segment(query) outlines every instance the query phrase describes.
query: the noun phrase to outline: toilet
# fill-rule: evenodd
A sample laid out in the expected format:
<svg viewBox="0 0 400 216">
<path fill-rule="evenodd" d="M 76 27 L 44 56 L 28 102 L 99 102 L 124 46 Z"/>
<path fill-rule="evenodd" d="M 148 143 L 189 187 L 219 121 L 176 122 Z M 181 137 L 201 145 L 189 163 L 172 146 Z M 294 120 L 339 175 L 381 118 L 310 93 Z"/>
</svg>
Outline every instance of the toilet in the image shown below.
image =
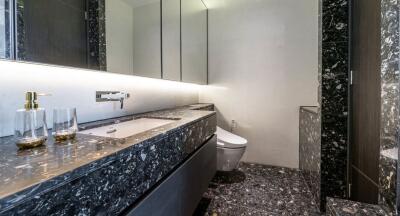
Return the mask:
<svg viewBox="0 0 400 216">
<path fill-rule="evenodd" d="M 231 133 L 221 128 L 217 127 L 216 136 L 217 134 L 217 171 L 231 171 L 238 167 L 239 162 L 243 155 L 246 149 L 247 144 L 247 140 L 241 137 Z"/>
</svg>

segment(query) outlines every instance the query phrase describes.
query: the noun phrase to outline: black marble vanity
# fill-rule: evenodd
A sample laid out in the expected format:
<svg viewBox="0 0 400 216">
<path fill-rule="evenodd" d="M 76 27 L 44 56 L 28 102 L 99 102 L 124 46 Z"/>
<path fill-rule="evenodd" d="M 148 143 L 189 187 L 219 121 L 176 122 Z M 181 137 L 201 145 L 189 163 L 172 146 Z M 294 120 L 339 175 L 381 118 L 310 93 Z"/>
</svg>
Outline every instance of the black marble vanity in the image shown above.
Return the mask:
<svg viewBox="0 0 400 216">
<path fill-rule="evenodd" d="M 198 151 L 208 141 L 213 138 L 216 128 L 216 114 L 213 110 L 213 105 L 207 104 L 200 104 L 135 115 L 135 117 L 145 117 L 175 119 L 173 123 L 160 127 L 123 139 L 106 138 L 79 134 L 73 142 L 57 143 L 50 137 L 45 146 L 29 150 L 18 150 L 12 137 L 0 138 L 0 215 L 117 215 L 123 213 L 127 213 L 150 192 L 168 177 Z M 96 125 L 103 125 L 110 121 L 101 121 L 79 126 L 84 127 L 92 127 Z M 123 120 L 131 117 L 119 118 Z"/>
</svg>

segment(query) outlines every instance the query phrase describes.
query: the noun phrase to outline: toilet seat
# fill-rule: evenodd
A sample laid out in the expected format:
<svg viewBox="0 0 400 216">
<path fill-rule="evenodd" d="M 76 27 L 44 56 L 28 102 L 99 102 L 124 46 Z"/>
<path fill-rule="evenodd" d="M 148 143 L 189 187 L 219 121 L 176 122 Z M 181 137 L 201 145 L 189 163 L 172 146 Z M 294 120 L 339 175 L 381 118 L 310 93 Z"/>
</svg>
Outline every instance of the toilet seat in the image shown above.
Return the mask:
<svg viewBox="0 0 400 216">
<path fill-rule="evenodd" d="M 217 133 L 216 131 L 217 139 L 217 147 L 226 148 L 242 148 L 246 147 L 247 143 L 247 140 L 241 137 L 231 133 L 219 127 L 217 127 Z"/>
</svg>

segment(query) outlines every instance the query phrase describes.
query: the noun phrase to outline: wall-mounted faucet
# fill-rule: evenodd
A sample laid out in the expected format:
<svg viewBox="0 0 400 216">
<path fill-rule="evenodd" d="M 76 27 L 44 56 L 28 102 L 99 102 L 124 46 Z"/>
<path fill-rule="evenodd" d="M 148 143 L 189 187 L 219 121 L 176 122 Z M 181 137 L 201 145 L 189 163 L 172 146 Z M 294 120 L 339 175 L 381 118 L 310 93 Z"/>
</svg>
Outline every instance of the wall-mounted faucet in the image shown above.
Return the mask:
<svg viewBox="0 0 400 216">
<path fill-rule="evenodd" d="M 115 101 L 119 101 L 121 106 L 120 107 L 122 110 L 124 105 L 124 100 L 129 98 L 130 96 L 130 94 L 129 93 L 125 93 L 118 91 L 96 91 L 96 102 L 102 102 Z"/>
</svg>

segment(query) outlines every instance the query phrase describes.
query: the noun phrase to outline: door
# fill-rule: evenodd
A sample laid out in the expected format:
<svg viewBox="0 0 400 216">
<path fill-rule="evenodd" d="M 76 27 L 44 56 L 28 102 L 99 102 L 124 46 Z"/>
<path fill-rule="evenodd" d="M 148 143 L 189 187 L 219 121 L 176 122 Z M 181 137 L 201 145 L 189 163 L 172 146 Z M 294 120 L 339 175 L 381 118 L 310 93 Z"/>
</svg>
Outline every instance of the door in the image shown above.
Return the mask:
<svg viewBox="0 0 400 216">
<path fill-rule="evenodd" d="M 353 0 L 352 11 L 352 42 L 351 67 L 352 71 L 351 100 L 351 110 L 350 163 L 349 168 L 350 173 L 351 193 L 350 198 L 354 200 L 369 203 L 377 203 L 378 199 L 379 154 L 380 138 L 380 48 L 380 1 L 372 0 Z"/>
</svg>

